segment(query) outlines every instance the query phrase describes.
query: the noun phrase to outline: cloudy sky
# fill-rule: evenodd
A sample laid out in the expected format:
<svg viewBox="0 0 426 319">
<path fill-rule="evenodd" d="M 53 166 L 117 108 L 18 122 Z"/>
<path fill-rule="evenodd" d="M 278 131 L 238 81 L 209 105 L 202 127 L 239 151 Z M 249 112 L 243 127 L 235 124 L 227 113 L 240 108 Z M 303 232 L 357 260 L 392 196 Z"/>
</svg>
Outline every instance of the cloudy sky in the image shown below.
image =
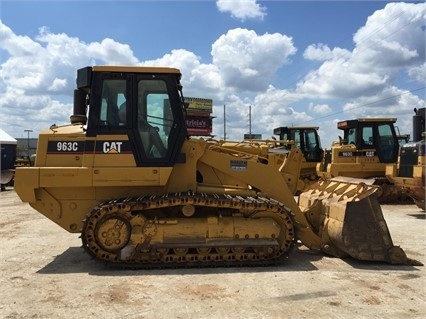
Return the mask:
<svg viewBox="0 0 426 319">
<path fill-rule="evenodd" d="M 226 138 L 240 140 L 246 132 L 262 134 L 263 138 L 270 138 L 274 127 L 296 125 L 319 126 L 323 147 L 328 147 L 340 134 L 336 127 L 337 121 L 360 117 L 396 117 L 400 133 L 412 133 L 413 108 L 425 107 L 426 66 L 425 61 L 426 6 L 425 2 L 351 1 L 259 1 L 255 0 L 153 1 L 38 1 L 0 0 L 0 128 L 14 137 L 27 137 L 25 130 L 32 129 L 31 137 L 37 137 L 38 132 L 54 124 L 67 123 L 72 112 L 72 96 L 75 85 L 76 69 L 90 65 L 145 65 L 178 67 L 183 73 L 184 96 L 214 99 L 214 136 L 224 139 L 224 125 L 226 121 Z"/>
</svg>

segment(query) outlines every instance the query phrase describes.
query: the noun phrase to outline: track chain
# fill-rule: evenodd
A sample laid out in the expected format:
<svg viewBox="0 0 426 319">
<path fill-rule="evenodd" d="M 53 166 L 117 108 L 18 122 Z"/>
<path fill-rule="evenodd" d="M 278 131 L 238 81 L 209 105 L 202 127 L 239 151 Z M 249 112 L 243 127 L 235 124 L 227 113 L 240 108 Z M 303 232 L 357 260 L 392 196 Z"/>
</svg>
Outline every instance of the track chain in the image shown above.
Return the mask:
<svg viewBox="0 0 426 319">
<path fill-rule="evenodd" d="M 260 197 L 255 198 L 220 194 L 204 194 L 188 192 L 153 196 L 132 197 L 111 200 L 102 203 L 94 208 L 85 218 L 81 235 L 84 250 L 97 260 L 112 266 L 123 268 L 166 268 L 189 267 L 243 266 L 250 266 L 271 265 L 286 258 L 293 245 L 295 234 L 292 212 L 281 203 L 271 199 Z M 151 244 L 151 239 L 156 233 L 158 227 L 170 220 L 184 220 L 192 217 L 186 217 L 181 213 L 184 206 L 195 207 L 195 212 L 193 217 L 204 218 L 213 216 L 219 218 L 229 218 L 258 219 L 267 218 L 272 219 L 279 229 L 279 233 L 261 241 L 256 237 L 250 238 L 236 236 L 222 240 L 222 245 L 207 242 L 196 245 L 186 242 Z M 138 229 L 138 236 L 134 235 Z"/>
</svg>

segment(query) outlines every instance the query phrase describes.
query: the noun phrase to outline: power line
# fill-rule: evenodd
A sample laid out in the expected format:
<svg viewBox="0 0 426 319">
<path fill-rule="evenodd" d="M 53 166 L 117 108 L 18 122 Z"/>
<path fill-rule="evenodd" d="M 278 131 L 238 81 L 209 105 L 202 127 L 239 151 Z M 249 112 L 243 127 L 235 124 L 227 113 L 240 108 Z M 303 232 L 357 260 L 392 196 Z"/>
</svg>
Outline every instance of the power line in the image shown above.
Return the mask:
<svg viewBox="0 0 426 319">
<path fill-rule="evenodd" d="M 361 44 L 365 42 L 381 30 L 385 29 L 388 24 L 396 20 L 401 17 L 405 13 L 402 10 L 399 14 L 386 21 L 384 21 L 381 27 L 377 28 L 373 30 L 358 41 L 357 48 Z M 382 39 L 385 39 L 391 36 L 400 31 L 413 22 L 410 21 L 394 32 L 389 34 Z M 287 89 L 290 88 L 290 85 L 295 84 L 304 78 L 306 74 L 299 76 L 293 81 L 289 83 L 286 87 Z M 300 69 L 298 71 L 307 69 L 311 66 L 318 63 L 317 61 L 312 61 L 307 63 Z M 339 47 L 346 43 L 348 40 L 343 40 L 338 41 L 337 45 L 334 46 L 334 48 Z M 334 59 L 344 58 L 344 53 L 339 53 L 334 56 Z M 370 46 L 365 46 L 362 50 L 358 51 L 358 53 L 366 51 Z M 290 76 L 297 73 L 296 71 L 289 74 Z M 353 48 L 352 50 L 349 52 L 353 52 Z M 392 5 L 396 5 L 395 3 Z"/>
<path fill-rule="evenodd" d="M 359 106 L 337 112 L 333 112 L 332 114 L 326 115 L 309 120 L 300 123 L 302 124 L 311 122 L 326 118 L 333 116 L 337 114 L 344 113 L 353 110 L 372 105 L 381 102 L 397 98 L 398 97 L 405 95 L 409 93 L 418 92 L 416 91 L 425 90 L 426 86 L 422 86 L 424 87 L 416 88 L 418 89 L 409 90 L 400 94 L 399 94 L 385 98 L 368 103 L 360 105 Z"/>
</svg>

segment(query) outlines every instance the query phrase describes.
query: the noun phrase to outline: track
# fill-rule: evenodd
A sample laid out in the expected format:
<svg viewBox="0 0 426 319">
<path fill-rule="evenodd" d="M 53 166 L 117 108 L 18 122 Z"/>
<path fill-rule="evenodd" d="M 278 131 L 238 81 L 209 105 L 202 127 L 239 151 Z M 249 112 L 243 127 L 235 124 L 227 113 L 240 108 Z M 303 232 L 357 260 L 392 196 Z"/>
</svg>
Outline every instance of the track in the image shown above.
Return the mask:
<svg viewBox="0 0 426 319">
<path fill-rule="evenodd" d="M 387 204 L 394 205 L 401 204 L 399 205 L 409 204 L 413 204 L 414 202 L 412 198 L 405 192 L 404 192 L 402 188 L 392 183 L 385 177 L 376 177 L 373 184 L 380 187 L 378 198 L 380 204 Z"/>
<path fill-rule="evenodd" d="M 293 218 L 291 212 L 279 202 L 270 199 L 211 194 L 196 194 L 190 192 L 133 198 L 126 198 L 105 202 L 94 208 L 84 221 L 81 238 L 83 243 L 83 247 L 92 257 L 109 265 L 127 268 L 196 267 L 269 265 L 286 257 L 293 246 L 294 234 Z"/>
</svg>

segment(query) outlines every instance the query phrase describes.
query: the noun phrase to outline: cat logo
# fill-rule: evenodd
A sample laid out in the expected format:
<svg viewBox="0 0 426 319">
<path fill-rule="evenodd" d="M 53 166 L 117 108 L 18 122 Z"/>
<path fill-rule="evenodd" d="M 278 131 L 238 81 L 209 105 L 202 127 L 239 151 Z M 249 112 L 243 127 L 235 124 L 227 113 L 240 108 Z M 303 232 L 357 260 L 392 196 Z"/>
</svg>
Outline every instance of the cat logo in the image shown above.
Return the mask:
<svg viewBox="0 0 426 319">
<path fill-rule="evenodd" d="M 109 142 L 107 141 L 103 143 L 103 153 L 108 154 L 117 154 L 121 153 L 121 147 L 123 142 Z"/>
</svg>

